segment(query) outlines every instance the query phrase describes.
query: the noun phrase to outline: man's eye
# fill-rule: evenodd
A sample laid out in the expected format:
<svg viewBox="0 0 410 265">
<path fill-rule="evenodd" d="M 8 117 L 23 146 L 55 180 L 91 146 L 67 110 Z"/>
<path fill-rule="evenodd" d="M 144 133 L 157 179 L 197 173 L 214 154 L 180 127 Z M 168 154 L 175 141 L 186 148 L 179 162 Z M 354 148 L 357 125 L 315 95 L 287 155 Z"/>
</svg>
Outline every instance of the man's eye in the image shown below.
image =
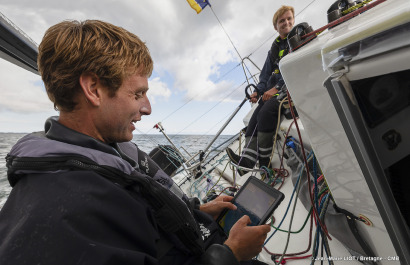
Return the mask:
<svg viewBox="0 0 410 265">
<path fill-rule="evenodd" d="M 142 97 L 143 97 L 144 93 L 145 92 L 136 92 L 135 94 L 135 98 L 138 99 Z"/>
</svg>

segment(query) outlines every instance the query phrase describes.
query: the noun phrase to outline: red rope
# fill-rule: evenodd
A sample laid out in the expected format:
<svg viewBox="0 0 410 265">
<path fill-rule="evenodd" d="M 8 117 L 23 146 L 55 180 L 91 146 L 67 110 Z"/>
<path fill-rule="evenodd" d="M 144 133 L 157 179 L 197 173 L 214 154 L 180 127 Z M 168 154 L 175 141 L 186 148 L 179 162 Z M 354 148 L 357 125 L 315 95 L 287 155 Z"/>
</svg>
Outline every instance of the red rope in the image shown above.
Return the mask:
<svg viewBox="0 0 410 265">
<path fill-rule="evenodd" d="M 311 189 L 310 176 L 310 172 L 304 148 L 303 141 L 301 136 L 300 131 L 293 108 L 293 107 L 290 108 L 292 115 L 293 119 L 294 119 L 301 146 L 303 158 L 305 165 L 308 186 L 308 190 L 310 191 Z M 324 225 L 320 219 L 319 214 L 314 204 L 314 201 L 311 193 L 309 192 L 309 195 L 315 219 L 319 224 L 322 227 L 323 231 L 329 239 L 329 240 L 333 240 L 332 239 L 329 234 L 325 225 Z M 291 107 L 291 98 L 288 90 L 287 89 L 287 94 L 290 105 Z"/>
<path fill-rule="evenodd" d="M 289 52 L 292 52 L 296 50 L 310 41 L 314 39 L 314 38 L 325 30 L 331 27 L 335 26 L 344 22 L 350 19 L 355 16 L 356 16 L 365 11 L 381 3 L 387 1 L 385 0 L 379 0 L 372 3 L 358 9 L 322 27 L 309 33 L 302 36 L 301 35 L 301 39 L 307 39 L 299 45 L 294 48 Z"/>
<path fill-rule="evenodd" d="M 347 20 L 381 3 L 387 1 L 385 0 L 379 0 L 365 6 L 358 9 L 334 21 L 320 28 L 305 35 L 301 37 L 303 39 L 311 36 L 321 32 L 330 27 L 332 27 L 346 21 Z"/>
</svg>

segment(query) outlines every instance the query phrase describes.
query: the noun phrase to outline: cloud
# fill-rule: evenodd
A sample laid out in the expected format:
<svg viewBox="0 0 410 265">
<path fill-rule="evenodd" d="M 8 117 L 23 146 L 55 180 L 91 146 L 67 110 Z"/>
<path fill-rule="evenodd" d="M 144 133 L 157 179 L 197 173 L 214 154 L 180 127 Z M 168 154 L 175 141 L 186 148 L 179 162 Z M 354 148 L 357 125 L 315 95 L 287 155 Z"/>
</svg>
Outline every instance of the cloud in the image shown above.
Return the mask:
<svg viewBox="0 0 410 265">
<path fill-rule="evenodd" d="M 243 57 L 250 55 L 251 60 L 261 69 L 275 34 L 272 24 L 272 15 L 283 4 L 295 6 L 297 14 L 310 2 L 291 0 L 258 0 L 224 1 L 210 0 L 213 8 L 207 7 L 198 15 L 186 1 L 152 0 L 113 0 L 63 1 L 41 0 L 36 1 L 22 0 L 1 0 L 0 11 L 11 20 L 36 42 L 40 43 L 44 32 L 51 26 L 63 20 L 70 19 L 82 20 L 89 19 L 100 19 L 122 27 L 138 35 L 148 46 L 154 61 L 154 72 L 150 84 L 149 97 L 153 104 L 162 100 L 166 101 L 173 97 L 174 105 L 177 100 L 182 103 L 194 99 L 186 108 L 196 109 L 194 102 L 201 101 L 210 103 L 239 101 L 243 99 L 243 87 L 239 87 L 246 80 L 241 67 L 234 67 L 241 62 L 237 52 Z M 38 77 L 22 70 L 17 70 L 4 61 L 0 61 L 0 89 L 2 93 L 0 101 L 0 112 L 5 110 L 22 113 L 39 112 L 53 108 L 46 95 Z M 316 28 L 326 24 L 326 9 L 334 2 L 326 0 L 321 0 L 314 3 L 295 20 L 298 24 L 307 18 L 312 18 L 311 22 Z M 258 71 L 247 62 L 253 74 Z M 225 76 L 232 68 L 234 70 Z M 317 12 L 323 13 L 318 17 Z"/>
<path fill-rule="evenodd" d="M 155 104 L 157 98 L 162 98 L 166 101 L 168 100 L 171 95 L 171 91 L 168 87 L 166 83 L 161 81 L 159 77 L 156 77 L 149 80 L 149 89 L 148 96 L 152 104 Z"/>
<path fill-rule="evenodd" d="M 0 100 L 0 112 L 5 111 L 10 111 L 20 113 L 28 113 L 45 112 L 53 109 L 53 105 L 48 98 L 40 77 L 30 72 L 24 70 L 10 63 L 0 59 L 0 69 L 4 69 L 0 73 L 0 91 L 1 95 Z"/>
<path fill-rule="evenodd" d="M 15 1 L 9 0 L 0 5 L 3 12 L 37 42 L 39 43 L 44 32 L 48 27 L 64 19 L 101 19 L 126 28 L 141 37 L 147 44 L 150 49 L 158 69 L 163 69 L 174 77 L 173 89 L 186 93 L 187 99 L 197 94 L 198 100 L 218 100 L 211 95 L 217 94 L 219 88 L 224 87 L 225 83 L 220 84 L 209 79 L 212 74 L 220 74 L 220 66 L 230 62 L 241 62 L 237 50 L 242 58 L 251 54 L 254 62 L 261 68 L 267 51 L 270 46 L 269 38 L 275 35 L 271 20 L 274 12 L 280 5 L 285 4 L 295 5 L 297 1 L 254 1 L 250 0 L 236 1 L 211 1 L 212 11 L 209 6 L 198 15 L 191 9 L 186 1 L 149 0 L 131 1 L 127 0 L 119 1 L 84 1 L 79 6 L 79 1 L 34 1 L 19 0 Z M 246 77 L 242 73 L 241 80 L 237 83 L 242 83 Z M 240 67 L 237 72 L 244 73 Z M 262 43 L 264 48 L 259 48 Z M 223 28 L 218 21 L 222 22 Z"/>
</svg>

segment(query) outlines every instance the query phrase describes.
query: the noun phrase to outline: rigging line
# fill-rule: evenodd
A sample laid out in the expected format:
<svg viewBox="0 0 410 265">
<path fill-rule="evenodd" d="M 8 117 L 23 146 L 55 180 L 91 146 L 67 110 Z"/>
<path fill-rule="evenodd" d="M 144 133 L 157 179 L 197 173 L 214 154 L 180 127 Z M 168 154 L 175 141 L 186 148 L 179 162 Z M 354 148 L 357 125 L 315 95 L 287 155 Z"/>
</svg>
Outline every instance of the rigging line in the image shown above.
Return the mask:
<svg viewBox="0 0 410 265">
<path fill-rule="evenodd" d="M 227 32 L 220 21 L 213 9 L 211 5 L 210 7 L 213 13 L 223 30 L 234 48 L 238 55 L 242 62 L 242 58 L 240 54 L 229 36 Z M 168 118 L 172 115 L 190 102 L 200 94 L 198 93 L 197 95 L 193 97 L 180 107 L 171 113 L 166 116 L 161 122 L 165 121 Z M 220 80 L 239 66 L 241 65 L 239 64 L 237 65 L 225 74 L 218 79 L 217 80 L 216 82 Z M 152 130 L 151 128 L 149 131 Z"/>
<path fill-rule="evenodd" d="M 238 132 L 237 134 L 233 135 L 228 139 L 218 145 L 213 149 L 211 151 L 217 150 L 219 148 L 224 145 L 228 143 L 228 145 L 229 145 L 238 138 L 239 134 Z"/>
<path fill-rule="evenodd" d="M 259 46 L 248 55 L 249 58 L 254 52 L 255 52 L 261 48 L 263 46 L 269 41 L 277 35 L 279 34 L 277 32 L 271 36 L 267 39 Z"/>
<path fill-rule="evenodd" d="M 186 105 L 194 99 L 198 97 L 197 96 L 204 92 L 206 90 L 204 90 L 194 96 L 181 106 L 169 114 L 164 118 L 160 121 L 162 122 L 164 121 L 176 112 Z M 223 75 L 214 82 L 217 82 L 229 74 L 239 66 L 241 65 L 239 64 L 237 64 L 237 65 Z"/>
<path fill-rule="evenodd" d="M 317 0 L 314 0 L 312 1 L 306 6 L 298 13 L 295 15 L 295 18 L 300 14 L 306 9 L 314 2 Z"/>
<path fill-rule="evenodd" d="M 216 80 L 214 81 L 216 82 L 220 81 L 220 80 L 229 74 L 234 70 L 242 64 L 238 63 L 237 65 L 223 75 Z"/>
<path fill-rule="evenodd" d="M 148 134 L 143 132 L 139 129 L 136 127 L 135 129 L 143 136 L 145 136 L 150 141 L 156 145 L 160 145 L 160 142 L 155 140 L 155 139 Z"/>
<path fill-rule="evenodd" d="M 259 82 L 255 76 L 256 76 L 256 74 L 252 75 L 252 73 L 248 67 L 244 62 L 243 65 L 241 66 L 243 66 L 246 79 L 248 82 L 249 85 L 249 80 L 250 79 L 252 78 L 254 80 L 255 84 L 258 84 Z M 245 67 L 248 72 L 250 76 L 250 78 L 249 78 L 248 77 L 246 73 L 245 69 Z M 261 70 L 257 67 L 255 68 L 258 68 L 259 72 Z"/>
<path fill-rule="evenodd" d="M 180 131 L 173 136 L 174 137 L 178 135 L 183 131 L 189 127 L 193 124 L 195 123 L 201 118 L 207 114 L 218 105 L 223 102 L 225 98 L 226 98 L 232 94 L 244 84 L 245 84 L 246 81 L 244 81 L 244 82 L 231 92 L 224 97 L 223 99 L 218 102 L 208 110 L 199 117 L 192 122 Z"/>
<path fill-rule="evenodd" d="M 162 119 L 161 123 L 162 122 L 164 121 L 176 112 L 186 105 L 190 102 L 197 96 L 199 95 L 199 93 L 190 99 L 185 103 L 181 106 L 168 115 L 163 119 Z"/>
<path fill-rule="evenodd" d="M 213 13 L 220 25 L 223 30 L 231 43 L 235 50 L 242 62 L 242 58 L 239 52 L 235 46 L 227 32 L 220 21 L 213 9 L 211 5 L 210 7 Z"/>
<path fill-rule="evenodd" d="M 214 15 L 225 33 L 234 48 L 238 55 L 242 62 L 242 60 L 243 60 L 239 52 L 236 48 L 230 37 L 220 21 L 213 9 L 211 5 L 210 7 Z M 166 116 L 161 122 L 165 121 L 168 118 L 176 112 L 182 108 L 194 99 L 199 93 L 197 95 L 193 97 L 181 106 Z M 248 55 L 248 57 L 250 56 L 259 49 L 267 42 L 278 34 L 277 32 L 270 37 L 266 40 L 258 47 Z M 295 15 L 295 18 L 311 5 L 311 4 L 315 2 L 317 0 L 312 0 L 308 5 L 303 8 L 300 12 Z M 230 70 L 225 74 L 219 78 L 216 82 L 218 81 L 227 75 L 239 66 L 241 65 L 239 64 Z M 147 133 L 151 131 L 153 129 L 151 128 Z M 248 68 L 246 67 L 248 71 L 249 72 Z"/>
<path fill-rule="evenodd" d="M 201 92 L 197 94 L 190 99 L 185 103 L 175 110 L 169 114 L 163 119 L 159 122 L 163 122 L 172 115 L 176 113 L 179 110 L 185 106 L 190 102 L 195 99 L 195 98 L 203 92 L 201 90 Z M 216 82 L 223 78 L 229 74 L 239 66 L 240 66 L 240 63 L 233 68 L 227 72 L 222 76 L 215 81 Z M 150 128 L 147 132 L 143 133 L 145 132 L 139 131 L 143 134 L 147 134 L 153 130 L 153 128 Z M 245 81 L 239 86 L 241 86 L 247 81 Z M 224 99 L 231 94 L 233 93 L 231 93 L 225 97 L 224 98 Z M 239 88 L 237 88 L 233 91 L 235 91 Z"/>
<path fill-rule="evenodd" d="M 239 52 L 231 39 L 229 35 L 223 26 L 221 22 L 211 6 L 210 7 L 215 17 L 219 23 L 221 27 L 231 43 L 236 52 L 241 60 L 241 61 L 243 60 Z M 180 107 L 171 113 L 166 116 L 161 122 L 165 121 L 168 118 L 172 115 L 190 102 L 200 94 L 197 94 L 197 95 L 193 97 Z M 216 82 L 220 80 L 239 66 L 241 65 L 239 64 L 237 65 L 225 74 L 218 79 L 217 80 Z M 152 130 L 151 128 L 149 131 Z"/>
<path fill-rule="evenodd" d="M 203 134 L 202 136 L 207 136 L 208 133 L 212 130 L 219 124 L 224 121 L 226 121 L 224 120 L 232 114 L 230 113 L 229 113 L 219 121 L 212 126 L 211 127 L 208 131 Z"/>
<path fill-rule="evenodd" d="M 204 91 L 201 91 L 201 92 L 197 94 L 190 99 L 182 105 L 162 119 L 160 122 L 163 122 L 172 115 L 176 113 L 179 110 L 185 106 L 193 100 Z M 237 65 L 227 72 L 222 76 L 215 81 L 216 82 L 217 82 L 229 74 L 239 66 L 241 65 L 239 64 L 237 64 Z M 151 128 L 144 134 L 147 134 L 154 129 L 152 128 Z"/>
<path fill-rule="evenodd" d="M 241 61 L 243 60 L 240 54 L 230 37 L 216 14 L 213 9 L 212 6 L 208 6 L 211 8 L 212 12 L 219 23 L 221 27 L 231 43 L 236 52 L 241 60 Z M 166 116 L 161 122 L 168 118 L 183 107 L 193 100 L 198 94 L 197 95 L 193 97 L 180 107 L 171 113 Z M 239 64 L 229 71 L 224 75 L 217 80 L 218 81 L 226 75 L 228 74 L 240 65 L 241 64 Z M 152 130 L 152 128 L 148 131 L 148 132 Z"/>
<path fill-rule="evenodd" d="M 226 98 L 232 94 L 244 84 L 247 82 L 245 80 L 243 83 L 233 90 L 228 94 L 221 100 L 218 102 L 203 114 L 188 125 L 180 131 L 173 136 L 179 135 L 182 131 L 183 131 L 199 120 L 201 118 L 211 111 L 213 109 L 218 105 L 223 102 L 225 98 Z"/>
</svg>

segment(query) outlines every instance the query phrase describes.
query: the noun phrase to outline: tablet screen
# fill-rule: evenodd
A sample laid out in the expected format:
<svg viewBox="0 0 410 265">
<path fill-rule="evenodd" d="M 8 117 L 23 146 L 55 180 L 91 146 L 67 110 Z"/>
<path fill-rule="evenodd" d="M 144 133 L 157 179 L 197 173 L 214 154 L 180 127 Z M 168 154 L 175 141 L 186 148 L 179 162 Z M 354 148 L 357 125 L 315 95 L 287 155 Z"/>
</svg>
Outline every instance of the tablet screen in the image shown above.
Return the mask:
<svg viewBox="0 0 410 265">
<path fill-rule="evenodd" d="M 237 206 L 237 210 L 229 210 L 223 213 L 217 220 L 219 224 L 226 234 L 228 234 L 232 226 L 244 215 L 248 215 L 251 220 L 250 226 L 255 226 L 266 222 L 280 202 L 283 198 L 283 194 L 266 184 L 255 178 L 247 181 L 232 201 L 233 204 Z"/>
</svg>

